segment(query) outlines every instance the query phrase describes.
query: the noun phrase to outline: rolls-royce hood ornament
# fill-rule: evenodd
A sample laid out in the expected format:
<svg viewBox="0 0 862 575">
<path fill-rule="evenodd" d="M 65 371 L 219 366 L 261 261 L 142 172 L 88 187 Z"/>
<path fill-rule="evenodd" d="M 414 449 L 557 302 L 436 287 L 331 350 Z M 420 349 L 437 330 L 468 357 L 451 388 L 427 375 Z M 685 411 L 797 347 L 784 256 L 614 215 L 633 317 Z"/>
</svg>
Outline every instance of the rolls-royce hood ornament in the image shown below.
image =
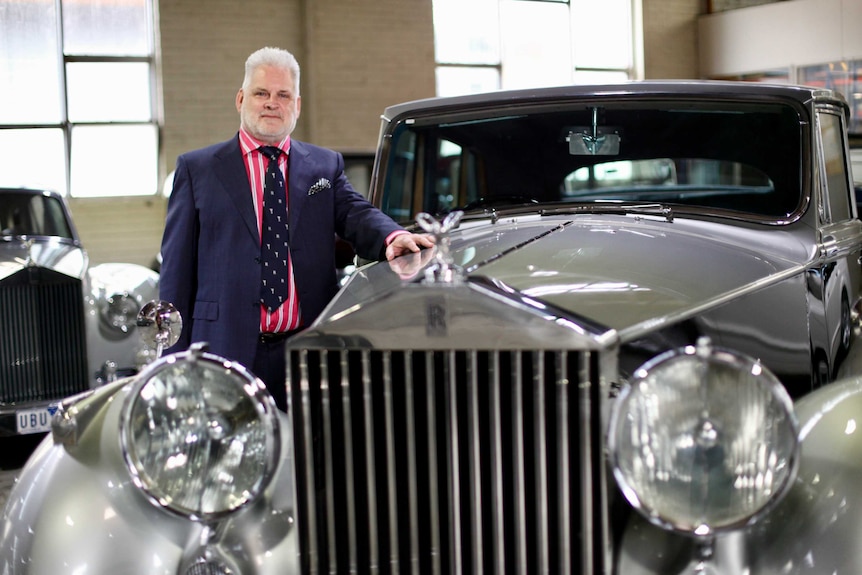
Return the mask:
<svg viewBox="0 0 862 575">
<path fill-rule="evenodd" d="M 462 268 L 455 264 L 450 249 L 450 241 L 449 232 L 456 227 L 463 215 L 463 211 L 456 211 L 448 214 L 442 221 L 425 212 L 417 213 L 416 220 L 417 224 L 426 232 L 434 236 L 436 240 L 434 262 L 425 271 L 424 283 L 448 283 L 453 284 L 460 283 L 464 276 Z"/>
</svg>

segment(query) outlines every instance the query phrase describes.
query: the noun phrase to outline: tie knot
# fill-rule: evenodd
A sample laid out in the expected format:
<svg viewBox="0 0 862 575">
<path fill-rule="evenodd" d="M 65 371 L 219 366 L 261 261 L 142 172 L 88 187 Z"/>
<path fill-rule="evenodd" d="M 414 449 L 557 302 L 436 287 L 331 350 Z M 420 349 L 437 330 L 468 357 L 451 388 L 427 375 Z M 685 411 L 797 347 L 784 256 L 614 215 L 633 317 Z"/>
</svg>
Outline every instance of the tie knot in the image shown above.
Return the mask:
<svg viewBox="0 0 862 575">
<path fill-rule="evenodd" d="M 258 149 L 270 160 L 277 160 L 283 151 L 279 148 L 274 146 L 262 146 Z"/>
</svg>

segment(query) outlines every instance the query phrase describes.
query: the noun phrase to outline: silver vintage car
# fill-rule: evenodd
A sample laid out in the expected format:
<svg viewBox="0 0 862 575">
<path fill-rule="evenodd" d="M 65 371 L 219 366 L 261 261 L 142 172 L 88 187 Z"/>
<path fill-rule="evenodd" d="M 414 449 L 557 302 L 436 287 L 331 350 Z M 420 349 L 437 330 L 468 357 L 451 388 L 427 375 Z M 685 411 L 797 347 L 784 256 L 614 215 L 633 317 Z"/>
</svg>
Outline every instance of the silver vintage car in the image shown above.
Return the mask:
<svg viewBox="0 0 862 575">
<path fill-rule="evenodd" d="M 49 435 L 26 465 L 4 511 L 0 533 L 0 574 L 76 572 L 163 574 L 385 573 L 480 574 L 862 573 L 862 553 L 855 550 L 862 517 L 856 495 L 862 451 L 857 422 L 862 409 L 858 341 L 862 232 L 853 195 L 846 131 L 848 106 L 837 93 L 807 87 L 688 81 L 564 87 L 425 100 L 385 109 L 369 197 L 393 218 L 437 236 L 436 248 L 393 260 L 360 264 L 319 319 L 287 343 L 288 412 L 277 412 L 260 382 L 245 367 L 207 352 L 206 342 L 154 362 L 141 373 L 63 402 Z M 180 319 L 161 301 L 151 331 L 164 349 Z"/>
<path fill-rule="evenodd" d="M 40 190 L 0 188 L 0 369 L 0 437 L 49 431 L 51 418 L 61 400 L 116 378 L 135 373 L 148 360 L 147 351 L 134 332 L 136 319 L 142 305 L 158 295 L 158 274 L 142 266 L 125 263 L 108 263 L 91 266 L 64 199 L 56 193 Z"/>
</svg>

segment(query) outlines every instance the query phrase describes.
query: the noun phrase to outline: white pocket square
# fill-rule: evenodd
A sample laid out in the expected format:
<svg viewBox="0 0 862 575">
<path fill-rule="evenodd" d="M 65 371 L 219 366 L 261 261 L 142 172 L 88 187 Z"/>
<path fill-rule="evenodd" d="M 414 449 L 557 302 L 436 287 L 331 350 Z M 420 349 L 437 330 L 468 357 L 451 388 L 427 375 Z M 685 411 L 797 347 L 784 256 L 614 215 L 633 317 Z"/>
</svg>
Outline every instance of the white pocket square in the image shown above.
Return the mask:
<svg viewBox="0 0 862 575">
<path fill-rule="evenodd" d="M 312 195 L 317 193 L 325 189 L 331 188 L 331 184 L 329 180 L 324 178 L 321 178 L 311 186 L 308 191 L 308 195 Z"/>
</svg>

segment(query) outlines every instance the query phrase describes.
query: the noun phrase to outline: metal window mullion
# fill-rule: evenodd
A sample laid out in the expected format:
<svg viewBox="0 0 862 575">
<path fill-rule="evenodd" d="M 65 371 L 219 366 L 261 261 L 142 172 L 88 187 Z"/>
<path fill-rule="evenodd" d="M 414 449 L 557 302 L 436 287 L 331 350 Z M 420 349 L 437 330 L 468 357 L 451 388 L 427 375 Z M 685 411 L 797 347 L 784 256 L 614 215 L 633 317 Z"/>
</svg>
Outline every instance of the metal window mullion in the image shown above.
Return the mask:
<svg viewBox="0 0 862 575">
<path fill-rule="evenodd" d="M 397 505 L 397 489 L 396 458 L 394 440 L 395 429 L 394 424 L 394 413 L 392 391 L 391 352 L 385 351 L 382 355 L 383 373 L 384 413 L 387 485 L 387 492 L 388 500 L 390 553 L 389 562 L 391 573 L 395 575 L 399 574 L 399 549 Z"/>
<path fill-rule="evenodd" d="M 561 575 L 567 575 L 572 573 L 571 525 L 571 496 L 570 477 L 571 463 L 569 455 L 569 416 L 568 395 L 569 383 L 567 370 L 568 356 L 566 351 L 555 354 L 556 362 L 557 426 L 556 430 L 557 440 L 557 455 L 559 516 L 558 537 L 559 560 L 558 564 Z"/>
<path fill-rule="evenodd" d="M 525 461 L 524 430 L 523 373 L 522 368 L 523 360 L 521 352 L 513 352 L 513 408 L 514 439 L 513 444 L 514 491 L 515 507 L 514 511 L 515 521 L 515 573 L 528 573 L 527 533 L 526 492 L 525 478 L 526 470 Z"/>
<path fill-rule="evenodd" d="M 441 525 L 439 511 L 439 487 L 438 480 L 440 471 L 438 461 L 436 391 L 436 373 L 434 367 L 434 352 L 426 351 L 425 357 L 426 406 L 427 422 L 429 483 L 428 485 L 429 507 L 431 570 L 432 575 L 438 575 L 442 574 L 441 559 L 442 552 L 441 545 Z"/>
<path fill-rule="evenodd" d="M 417 476 L 416 442 L 414 383 L 413 372 L 412 351 L 407 350 L 404 354 L 404 370 L 403 374 L 406 404 L 405 408 L 407 445 L 408 502 L 410 547 L 410 573 L 419 573 L 420 566 L 419 553 L 418 489 Z"/>
<path fill-rule="evenodd" d="M 536 509 L 536 515 L 535 536 L 538 566 L 537 573 L 549 573 L 549 550 L 548 539 L 550 535 L 548 495 L 548 467 L 546 425 L 546 401 L 544 383 L 545 358 L 542 351 L 533 352 L 534 366 L 533 370 L 534 426 L 535 480 L 536 484 L 534 505 Z"/>
<path fill-rule="evenodd" d="M 469 417 L 467 422 L 469 469 L 469 481 L 471 501 L 470 510 L 470 527 L 472 534 L 471 556 L 473 561 L 472 573 L 479 575 L 483 574 L 484 552 L 484 544 L 482 530 L 482 497 L 481 474 L 481 451 L 479 427 L 478 370 L 477 351 L 471 350 L 468 355 L 467 370 L 467 382 L 468 388 L 467 405 Z"/>
<path fill-rule="evenodd" d="M 327 526 L 326 524 L 328 546 L 327 546 L 330 571 L 337 572 L 337 552 L 335 526 L 335 509 L 334 492 L 335 494 L 333 471 L 334 465 L 332 443 L 332 429 L 331 398 L 329 382 L 328 359 L 328 351 L 320 351 L 320 362 L 319 366 L 321 374 L 320 381 L 322 430 L 321 431 L 325 457 L 326 467 L 324 471 L 326 512 Z"/>
<path fill-rule="evenodd" d="M 495 545 L 492 572 L 497 573 L 503 573 L 505 565 L 505 526 L 503 472 L 502 409 L 500 386 L 501 382 L 500 363 L 499 352 L 489 353 L 489 424 L 491 471 L 491 499 L 494 503 L 492 508 L 493 520 L 493 533 Z"/>
<path fill-rule="evenodd" d="M 444 377 L 446 409 L 447 433 L 447 440 L 450 447 L 449 452 L 449 460 L 448 491 L 450 496 L 449 515 L 450 534 L 452 549 L 450 558 L 451 562 L 451 569 L 453 573 L 460 574 L 464 572 L 463 566 L 462 531 L 460 512 L 461 511 L 459 429 L 457 418 L 457 388 L 456 351 L 447 351 L 444 362 Z"/>
<path fill-rule="evenodd" d="M 364 423 L 364 435 L 367 488 L 366 493 L 368 510 L 369 564 L 373 573 L 379 572 L 379 547 L 376 486 L 377 487 L 376 470 L 373 397 L 371 374 L 371 368 L 370 351 L 364 349 L 361 354 L 363 397 Z"/>
<path fill-rule="evenodd" d="M 350 394 L 350 381 L 349 376 L 350 370 L 348 350 L 341 350 L 340 357 L 342 411 L 344 442 L 347 510 L 348 524 L 348 550 L 349 572 L 356 573 L 358 568 L 357 547 L 357 522 L 355 484 L 354 451 L 352 425 L 352 414 Z"/>
<path fill-rule="evenodd" d="M 302 425 L 300 431 L 305 457 L 306 504 L 308 509 L 307 517 L 298 516 L 298 521 L 307 521 L 308 545 L 308 563 L 310 572 L 315 573 L 319 571 L 319 544 L 317 530 L 317 522 L 318 512 L 316 502 L 316 490 L 315 467 L 312 436 L 313 436 L 311 411 L 312 407 L 309 390 L 310 386 L 308 368 L 308 351 L 300 351 L 299 371 L 301 416 Z M 302 462 L 297 462 L 298 467 L 302 468 Z"/>
</svg>

